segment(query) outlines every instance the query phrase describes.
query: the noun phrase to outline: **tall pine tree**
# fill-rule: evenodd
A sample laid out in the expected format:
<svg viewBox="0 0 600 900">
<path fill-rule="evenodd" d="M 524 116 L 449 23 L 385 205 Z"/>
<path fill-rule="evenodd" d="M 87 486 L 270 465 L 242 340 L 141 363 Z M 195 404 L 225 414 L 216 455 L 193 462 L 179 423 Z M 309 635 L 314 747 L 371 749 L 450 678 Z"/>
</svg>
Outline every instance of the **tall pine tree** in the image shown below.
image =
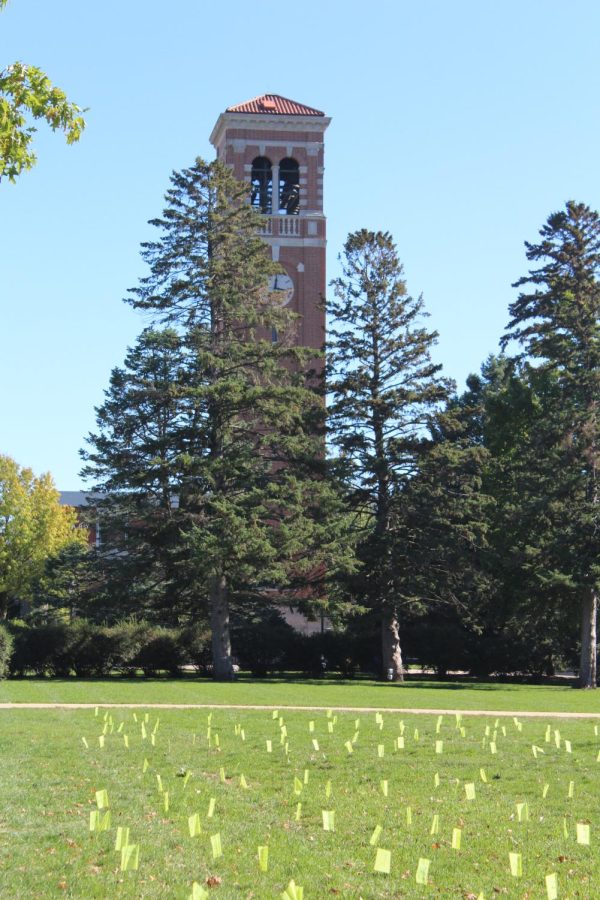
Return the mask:
<svg viewBox="0 0 600 900">
<path fill-rule="evenodd" d="M 538 529 L 539 560 L 545 571 L 539 576 L 553 581 L 566 598 L 576 596 L 579 608 L 581 632 L 580 685 L 587 688 L 596 687 L 596 626 L 600 572 L 598 541 L 600 518 L 598 474 L 600 434 L 600 216 L 585 205 L 569 201 L 565 209 L 552 214 L 540 231 L 539 244 L 526 243 L 527 258 L 537 266 L 514 285 L 524 289 L 510 308 L 511 317 L 503 343 L 515 340 L 523 346 L 523 355 L 538 371 L 538 379 L 545 374 L 554 383 L 552 394 L 548 394 L 545 416 L 532 424 L 536 452 L 530 471 L 529 494 L 537 497 L 544 526 Z"/>
<path fill-rule="evenodd" d="M 327 367 L 327 384 L 331 399 L 329 414 L 329 434 L 339 453 L 349 491 L 349 500 L 360 524 L 359 557 L 362 563 L 360 587 L 362 601 L 378 611 L 380 617 L 382 676 L 401 681 L 403 677 L 399 618 L 401 598 L 397 587 L 402 578 L 394 554 L 394 503 L 418 470 L 429 443 L 428 427 L 432 414 L 447 397 L 450 384 L 440 376 L 440 366 L 433 363 L 429 355 L 438 335 L 425 329 L 423 300 L 408 295 L 401 265 L 392 237 L 387 233 L 362 230 L 348 235 L 342 259 L 342 276 L 333 282 L 334 295 L 329 304 L 330 325 Z"/>
<path fill-rule="evenodd" d="M 103 408 L 99 413 L 100 434 L 92 437 L 91 474 L 98 473 L 97 488 L 118 501 L 136 495 L 142 499 L 146 525 L 164 515 L 166 529 L 169 525 L 168 507 L 176 497 L 178 526 L 171 547 L 162 554 L 176 581 L 183 575 L 196 594 L 196 608 L 203 611 L 207 596 L 212 635 L 214 677 L 230 678 L 233 670 L 228 608 L 232 595 L 253 592 L 277 599 L 282 590 L 314 580 L 318 571 L 334 572 L 338 545 L 330 514 L 338 503 L 323 475 L 323 399 L 307 371 L 315 351 L 294 345 L 295 315 L 274 301 L 268 290 L 269 275 L 279 270 L 258 234 L 262 220 L 248 205 L 248 186 L 237 182 L 226 165 L 199 161 L 193 166 L 173 175 L 162 217 L 151 222 L 161 233 L 157 240 L 144 244 L 142 254 L 151 271 L 131 293 L 133 306 L 151 313 L 156 325 L 174 328 L 183 357 L 179 374 L 171 374 L 161 390 L 169 423 L 165 446 L 157 447 L 154 433 L 160 420 L 153 411 L 136 455 L 142 464 L 136 470 L 136 458 L 124 459 L 118 451 L 124 410 Z M 150 383 L 139 398 L 128 397 L 130 419 L 144 411 L 143 402 L 156 403 Z M 149 548 L 153 561 L 160 557 L 156 540 Z"/>
</svg>

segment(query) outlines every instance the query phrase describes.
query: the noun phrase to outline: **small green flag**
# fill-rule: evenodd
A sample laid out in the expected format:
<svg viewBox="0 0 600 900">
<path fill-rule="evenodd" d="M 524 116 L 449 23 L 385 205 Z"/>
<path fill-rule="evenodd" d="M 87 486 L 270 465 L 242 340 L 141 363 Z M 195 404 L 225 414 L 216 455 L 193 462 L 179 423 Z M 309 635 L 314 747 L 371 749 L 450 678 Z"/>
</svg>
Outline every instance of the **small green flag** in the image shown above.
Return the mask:
<svg viewBox="0 0 600 900">
<path fill-rule="evenodd" d="M 407 826 L 412 824 L 412 810 L 410 806 L 409 805 L 406 809 L 406 822 Z"/>
<path fill-rule="evenodd" d="M 435 745 L 435 753 L 438 754 L 442 754 L 443 752 L 443 740 L 436 740 Z"/>
<path fill-rule="evenodd" d="M 200 817 L 199 813 L 194 813 L 188 817 L 188 826 L 190 837 L 195 837 L 200 835 L 202 830 L 201 827 Z"/>
<path fill-rule="evenodd" d="M 124 734 L 123 736 L 124 744 L 125 748 L 129 748 L 129 739 L 127 734 Z"/>
<path fill-rule="evenodd" d="M 430 835 L 436 835 L 439 831 L 439 817 L 438 813 L 433 815 L 432 824 L 430 830 Z"/>
<path fill-rule="evenodd" d="M 207 817 L 211 819 L 214 815 L 216 800 L 215 798 L 210 798 L 207 813 Z"/>
<path fill-rule="evenodd" d="M 388 780 L 381 780 L 380 785 L 382 793 L 384 797 L 388 797 Z"/>
<path fill-rule="evenodd" d="M 145 773 L 149 767 L 149 763 L 147 759 L 148 758 L 144 758 L 142 769 L 142 772 Z"/>
<path fill-rule="evenodd" d="M 383 744 L 378 744 L 377 750 L 379 759 L 384 757 L 385 749 L 385 745 Z"/>
<path fill-rule="evenodd" d="M 245 789 L 248 789 L 248 784 L 244 775 L 245 774 L 241 774 L 240 777 L 240 786 Z"/>
<path fill-rule="evenodd" d="M 475 800 L 475 783 L 465 783 L 465 792 L 467 800 Z"/>
<path fill-rule="evenodd" d="M 81 739 L 83 744 L 86 749 L 89 749 L 89 745 L 85 737 L 82 737 Z"/>
<path fill-rule="evenodd" d="M 294 880 L 290 880 L 287 888 L 281 895 L 281 900 L 304 900 L 303 888 L 300 886 L 295 884 Z"/>
<path fill-rule="evenodd" d="M 138 870 L 139 864 L 139 844 L 127 845 L 121 848 L 121 862 L 120 867 L 122 871 L 131 870 Z"/>
<path fill-rule="evenodd" d="M 516 804 L 517 816 L 519 822 L 525 822 L 529 821 L 529 817 L 528 804 L 525 802 Z"/>
<path fill-rule="evenodd" d="M 108 795 L 106 789 L 101 789 L 103 790 L 96 791 L 95 796 L 96 802 L 98 809 L 102 809 L 108 807 L 109 805 Z"/>
<path fill-rule="evenodd" d="M 302 808 L 302 803 L 298 801 L 296 809 L 295 818 L 296 821 L 300 821 L 301 814 Z"/>
<path fill-rule="evenodd" d="M 329 811 L 323 810 L 322 815 L 323 830 L 328 831 L 335 831 L 335 813 L 333 810 Z"/>
<path fill-rule="evenodd" d="M 160 774 L 156 773 L 157 784 L 157 788 L 160 794 L 163 792 L 163 788 L 162 779 Z"/>
<path fill-rule="evenodd" d="M 303 782 L 304 780 L 304 785 L 308 785 L 309 779 L 309 771 L 310 770 L 306 769 L 304 771 Z"/>
<path fill-rule="evenodd" d="M 439 772 L 434 773 L 434 786 L 435 788 L 439 787 L 440 783 L 440 779 Z"/>
<path fill-rule="evenodd" d="M 170 792 L 166 791 L 163 794 L 163 798 L 164 810 L 166 814 L 169 810 L 169 793 Z"/>
<path fill-rule="evenodd" d="M 268 846 L 258 846 L 258 857 L 259 867 L 262 872 L 267 872 L 268 868 L 268 858 L 269 850 Z"/>
<path fill-rule="evenodd" d="M 484 768 L 480 768 L 480 777 L 482 782 L 487 783 L 487 776 Z"/>
<path fill-rule="evenodd" d="M 204 887 L 203 887 L 196 882 L 192 883 L 192 892 L 189 896 L 188 900 L 208 900 L 209 894 Z"/>
<path fill-rule="evenodd" d="M 314 720 L 310 720 L 308 724 L 309 729 L 309 733 L 313 733 L 315 729 L 315 724 Z"/>
<path fill-rule="evenodd" d="M 294 794 L 298 796 L 301 794 L 303 785 L 299 778 L 296 775 L 294 778 Z"/>
<path fill-rule="evenodd" d="M 213 859 L 216 859 L 222 856 L 222 852 L 221 839 L 220 833 L 215 834 L 210 837 L 212 852 Z"/>
<path fill-rule="evenodd" d="M 224 767 L 220 767 L 219 772 L 219 778 L 221 783 L 225 783 L 226 780 Z"/>
<path fill-rule="evenodd" d="M 377 825 L 374 830 L 369 841 L 371 846 L 375 846 L 377 843 L 382 832 L 382 826 Z"/>
<path fill-rule="evenodd" d="M 497 747 L 496 742 L 490 742 L 489 748 L 492 755 L 495 755 L 497 752 Z"/>
<path fill-rule="evenodd" d="M 589 824 L 583 823 L 576 823 L 576 839 L 578 844 L 586 845 L 590 845 L 590 828 Z"/>
<path fill-rule="evenodd" d="M 391 851 L 377 847 L 375 862 L 374 863 L 374 872 L 385 874 L 390 874 L 391 862 Z"/>
<path fill-rule="evenodd" d="M 552 873 L 545 877 L 547 896 L 547 900 L 558 900 L 558 884 L 557 877 L 556 873 Z"/>
<path fill-rule="evenodd" d="M 396 745 L 398 750 L 404 749 L 405 745 L 405 740 L 403 736 L 398 736 L 396 740 Z"/>
<path fill-rule="evenodd" d="M 353 746 L 351 741 L 346 741 L 344 745 L 349 755 L 353 753 Z"/>
<path fill-rule="evenodd" d="M 543 784 L 542 797 L 545 799 L 548 793 L 549 787 L 550 786 L 548 783 Z"/>
<path fill-rule="evenodd" d="M 313 739 L 312 741 L 312 745 L 315 751 L 319 751 L 319 744 L 317 739 Z"/>
<path fill-rule="evenodd" d="M 272 741 L 270 740 L 266 740 L 266 747 L 267 753 L 272 753 Z"/>
<path fill-rule="evenodd" d="M 118 851 L 122 850 L 123 846 L 127 846 L 129 843 L 129 839 L 130 831 L 129 827 L 118 826 L 117 829 L 114 850 Z"/>
<path fill-rule="evenodd" d="M 568 798 L 573 798 L 574 796 L 574 781 L 571 780 L 569 783 L 568 796 Z"/>
<path fill-rule="evenodd" d="M 509 860 L 511 875 L 514 877 L 522 877 L 522 856 L 520 853 L 510 852 L 509 855 Z"/>
<path fill-rule="evenodd" d="M 100 816 L 99 810 L 90 811 L 89 822 L 89 830 L 94 831 L 99 830 L 98 827 Z"/>
<path fill-rule="evenodd" d="M 98 736 L 98 740 L 100 748 L 104 748 L 105 746 L 105 737 L 103 734 Z"/>
<path fill-rule="evenodd" d="M 462 830 L 459 828 L 453 828 L 452 835 L 452 849 L 457 850 L 461 850 L 461 844 Z"/>
<path fill-rule="evenodd" d="M 426 885 L 428 882 L 428 871 L 429 873 L 430 860 L 425 858 L 419 858 L 416 874 L 416 883 L 419 884 Z"/>
</svg>

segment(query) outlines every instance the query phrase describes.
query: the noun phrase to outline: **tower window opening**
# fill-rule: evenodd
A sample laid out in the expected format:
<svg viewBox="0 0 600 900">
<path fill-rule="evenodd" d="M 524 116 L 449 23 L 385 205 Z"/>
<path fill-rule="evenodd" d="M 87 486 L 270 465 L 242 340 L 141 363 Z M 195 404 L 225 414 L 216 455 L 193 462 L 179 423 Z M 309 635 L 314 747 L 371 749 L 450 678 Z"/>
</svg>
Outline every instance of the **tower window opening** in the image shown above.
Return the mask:
<svg viewBox="0 0 600 900">
<path fill-rule="evenodd" d="M 272 211 L 272 169 L 270 159 L 260 156 L 254 159 L 252 163 L 251 178 L 251 203 L 252 207 L 265 214 L 270 214 Z"/>
<path fill-rule="evenodd" d="M 300 185 L 299 166 L 295 159 L 290 158 L 286 158 L 281 161 L 279 169 L 279 212 L 288 215 L 298 215 L 300 202 Z"/>
</svg>

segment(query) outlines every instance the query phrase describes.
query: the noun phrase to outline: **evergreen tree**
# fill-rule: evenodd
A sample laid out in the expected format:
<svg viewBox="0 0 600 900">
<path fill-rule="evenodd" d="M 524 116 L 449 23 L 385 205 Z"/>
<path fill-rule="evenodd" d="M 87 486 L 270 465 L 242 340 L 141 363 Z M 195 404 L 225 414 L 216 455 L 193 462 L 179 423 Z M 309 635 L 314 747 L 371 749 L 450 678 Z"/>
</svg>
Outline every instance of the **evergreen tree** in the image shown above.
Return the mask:
<svg viewBox="0 0 600 900">
<path fill-rule="evenodd" d="M 382 676 L 402 681 L 399 611 L 401 599 L 398 588 L 403 576 L 395 557 L 394 503 L 417 473 L 429 445 L 428 428 L 432 414 L 447 397 L 450 384 L 440 376 L 440 367 L 432 362 L 429 354 L 438 336 L 423 326 L 423 300 L 408 295 L 395 245 L 389 233 L 362 230 L 349 235 L 344 247 L 341 276 L 333 282 L 334 296 L 328 305 L 331 322 L 328 350 L 327 384 L 331 397 L 329 427 L 332 440 L 340 455 L 351 504 L 360 525 L 359 557 L 361 561 L 360 590 L 365 604 L 376 609 L 380 617 Z"/>
<path fill-rule="evenodd" d="M 269 276 L 278 270 L 258 232 L 263 220 L 248 205 L 248 186 L 237 182 L 227 166 L 198 160 L 193 167 L 173 174 L 163 216 L 152 223 L 161 231 L 158 240 L 142 245 L 150 273 L 131 294 L 134 307 L 151 312 L 156 325 L 166 325 L 175 330 L 157 333 L 165 366 L 156 391 L 153 378 L 148 379 L 148 347 L 138 347 L 128 365 L 133 390 L 117 371 L 106 404 L 99 412 L 100 434 L 91 437 L 88 475 L 96 477 L 98 491 L 107 493 L 107 503 L 130 514 L 132 501 L 136 512 L 130 528 L 141 522 L 137 552 L 140 561 L 147 557 L 144 579 L 158 570 L 170 587 L 184 583 L 189 605 L 201 615 L 207 597 L 212 631 L 214 673 L 217 678 L 232 677 L 232 655 L 229 624 L 229 599 L 249 592 L 272 598 L 316 580 L 323 570 L 333 575 L 338 545 L 330 514 L 338 502 L 323 476 L 323 398 L 306 370 L 315 352 L 294 345 L 295 315 L 272 300 L 268 290 Z"/>
<path fill-rule="evenodd" d="M 600 216 L 585 205 L 569 201 L 564 210 L 552 214 L 540 231 L 541 240 L 536 244 L 526 243 L 528 259 L 538 265 L 514 285 L 524 289 L 510 308 L 511 317 L 503 343 L 518 340 L 538 379 L 546 378 L 551 388 L 546 394 L 545 415 L 532 422 L 532 441 L 536 450 L 529 477 L 529 495 L 537 498 L 542 527 L 537 526 L 537 547 L 530 564 L 537 558 L 539 575 L 567 598 L 576 597 L 580 613 L 581 633 L 580 686 L 589 688 L 596 687 L 596 625 L 600 571 L 597 537 L 599 524 L 598 471 L 600 440 Z"/>
</svg>

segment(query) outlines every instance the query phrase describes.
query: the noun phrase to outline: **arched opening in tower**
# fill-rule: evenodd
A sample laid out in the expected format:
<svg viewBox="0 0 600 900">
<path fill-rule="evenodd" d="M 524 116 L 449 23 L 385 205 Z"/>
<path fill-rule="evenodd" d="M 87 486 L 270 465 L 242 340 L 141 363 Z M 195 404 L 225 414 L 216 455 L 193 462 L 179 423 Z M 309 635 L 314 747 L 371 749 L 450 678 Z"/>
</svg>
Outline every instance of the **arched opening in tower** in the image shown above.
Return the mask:
<svg viewBox="0 0 600 900">
<path fill-rule="evenodd" d="M 296 160 L 292 158 L 286 158 L 281 161 L 279 169 L 279 212 L 283 214 L 292 215 L 298 215 L 300 202 L 300 185 L 299 166 Z"/>
<path fill-rule="evenodd" d="M 271 161 L 262 155 L 254 159 L 252 163 L 251 178 L 251 206 L 265 214 L 270 214 L 272 211 L 272 170 Z"/>
</svg>

